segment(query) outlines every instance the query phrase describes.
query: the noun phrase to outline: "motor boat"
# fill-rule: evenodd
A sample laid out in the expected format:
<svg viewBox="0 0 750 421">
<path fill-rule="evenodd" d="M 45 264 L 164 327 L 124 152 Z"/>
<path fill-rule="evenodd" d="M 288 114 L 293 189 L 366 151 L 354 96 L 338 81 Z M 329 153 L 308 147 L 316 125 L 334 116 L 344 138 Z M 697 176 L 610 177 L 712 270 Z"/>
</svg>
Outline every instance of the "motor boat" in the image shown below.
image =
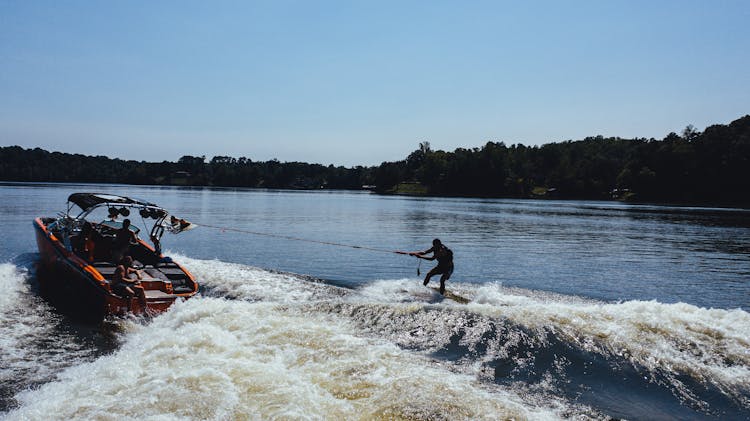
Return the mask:
<svg viewBox="0 0 750 421">
<path fill-rule="evenodd" d="M 40 256 L 38 267 L 38 276 L 40 288 L 46 297 L 67 307 L 98 317 L 127 314 L 157 314 L 166 310 L 177 300 L 190 298 L 198 292 L 198 283 L 189 271 L 169 257 L 162 255 L 161 239 L 165 232 L 177 234 L 195 228 L 194 224 L 170 214 L 164 209 L 150 202 L 123 196 L 95 193 L 75 193 L 68 196 L 67 209 L 56 217 L 36 217 L 33 223 Z M 133 281 L 139 278 L 139 284 L 128 291 L 139 290 L 137 295 L 123 293 L 122 284 L 123 273 Z M 138 235 L 147 231 L 150 244 Z M 140 219 L 142 229 L 130 220 Z M 124 271 L 120 265 L 125 265 L 133 269 Z"/>
</svg>

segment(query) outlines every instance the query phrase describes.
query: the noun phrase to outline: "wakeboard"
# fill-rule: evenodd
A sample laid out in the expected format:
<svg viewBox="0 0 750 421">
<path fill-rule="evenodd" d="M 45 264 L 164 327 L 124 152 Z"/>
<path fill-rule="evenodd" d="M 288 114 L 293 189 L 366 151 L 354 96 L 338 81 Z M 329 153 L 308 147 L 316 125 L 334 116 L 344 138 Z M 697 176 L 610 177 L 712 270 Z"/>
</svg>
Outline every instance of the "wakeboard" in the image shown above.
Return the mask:
<svg viewBox="0 0 750 421">
<path fill-rule="evenodd" d="M 445 293 L 443 295 L 444 297 L 452 300 L 458 303 L 463 304 L 467 304 L 471 301 L 470 300 L 464 297 L 457 295 L 446 289 Z M 438 287 L 428 287 L 430 288 L 438 293 L 440 293 L 440 291 Z"/>
</svg>

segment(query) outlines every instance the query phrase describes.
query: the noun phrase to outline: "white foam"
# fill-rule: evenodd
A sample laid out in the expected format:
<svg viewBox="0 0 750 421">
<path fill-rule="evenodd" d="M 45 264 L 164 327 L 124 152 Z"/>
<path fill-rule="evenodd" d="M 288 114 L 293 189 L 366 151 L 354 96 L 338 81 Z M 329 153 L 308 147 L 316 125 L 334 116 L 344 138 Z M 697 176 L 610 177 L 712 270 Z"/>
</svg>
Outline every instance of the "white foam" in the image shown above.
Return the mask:
<svg viewBox="0 0 750 421">
<path fill-rule="evenodd" d="M 444 301 L 442 297 L 439 293 L 429 288 L 424 287 L 421 280 L 409 278 L 404 278 L 396 280 L 377 280 L 367 284 L 358 290 L 358 294 L 351 299 L 356 302 L 379 303 L 432 303 Z"/>
<path fill-rule="evenodd" d="M 594 303 L 543 295 L 539 297 L 512 294 L 497 285 L 485 285 L 477 289 L 474 299 L 468 307 L 471 311 L 490 316 L 506 318 L 527 327 L 553 330 L 556 336 L 590 351 L 624 357 L 647 369 L 669 374 L 685 373 L 702 382 L 710 382 L 727 394 L 742 398 L 739 394 L 750 389 L 750 314 L 742 310 L 706 309 L 683 303 L 665 304 L 654 301 L 631 301 L 620 303 Z"/>
<path fill-rule="evenodd" d="M 603 303 L 571 297 L 505 288 L 500 285 L 450 284 L 451 291 L 473 300 L 467 305 L 457 304 L 422 286 L 418 279 L 380 280 L 356 290 L 335 287 L 290 274 L 275 273 L 239 264 L 193 259 L 182 256 L 178 258 L 207 289 L 209 297 L 198 297 L 178 304 L 149 324 L 127 323 L 122 346 L 115 354 L 64 370 L 58 380 L 17 396 L 24 405 L 7 415 L 13 419 L 44 418 L 51 413 L 62 418 L 179 418 L 224 419 L 247 418 L 525 418 L 538 419 L 567 417 L 580 411 L 547 395 L 544 384 L 534 393 L 500 387 L 482 379 L 493 379 L 486 363 L 502 355 L 505 337 L 499 336 L 489 342 L 483 335 L 505 319 L 539 333 L 552 332 L 560 340 L 606 356 L 619 356 L 649 370 L 676 374 L 671 380 L 679 387 L 679 375 L 688 374 L 742 400 L 750 385 L 749 356 L 750 318 L 743 310 L 710 310 L 684 304 L 669 305 L 652 302 Z M 482 353 L 474 353 L 465 361 L 443 362 L 429 357 L 430 353 L 447 347 L 460 330 L 460 345 L 470 349 L 482 347 Z M 539 396 L 550 399 L 540 404 Z"/>
<path fill-rule="evenodd" d="M 18 295 L 28 292 L 28 286 L 25 282 L 27 276 L 27 272 L 9 263 L 0 263 L 0 288 L 3 292 L 0 296 L 0 312 L 5 313 L 11 311 L 18 306 Z"/>
<path fill-rule="evenodd" d="M 49 380 L 62 369 L 89 358 L 91 351 L 75 340 L 68 334 L 61 332 L 57 329 L 60 319 L 44 301 L 32 292 L 28 279 L 29 275 L 26 270 L 9 263 L 1 263 L 0 268 L 0 312 L 2 319 L 0 326 L 0 383 L 6 384 L 13 383 L 22 387 Z"/>
<path fill-rule="evenodd" d="M 138 418 L 163 419 L 454 419 L 559 419 L 564 409 L 530 405 L 513 393 L 495 387 L 479 385 L 474 377 L 451 372 L 425 358 L 376 339 L 359 337 L 350 323 L 332 315 L 311 313 L 304 307 L 211 298 L 197 298 L 178 304 L 148 325 L 134 328 L 116 353 L 67 370 L 59 376 L 59 380 L 19 395 L 22 407 L 8 414 L 8 419 L 46 419 L 52 414 L 57 418 L 97 419 Z"/>
<path fill-rule="evenodd" d="M 296 302 L 302 302 L 339 296 L 347 292 L 343 289 L 308 281 L 303 277 L 285 273 L 276 273 L 254 267 L 239 264 L 222 262 L 214 260 L 199 260 L 180 256 L 175 258 L 198 278 L 201 285 L 211 290 L 211 295 L 238 298 L 251 301 Z"/>
<path fill-rule="evenodd" d="M 710 384 L 745 405 L 750 404 L 747 393 L 750 389 L 750 314 L 742 310 L 705 309 L 683 303 L 665 304 L 654 301 L 632 301 L 621 303 L 605 303 L 583 298 L 504 287 L 500 284 L 451 284 L 449 290 L 472 300 L 467 306 L 441 297 L 431 289 L 424 288 L 417 279 L 379 280 L 361 289 L 361 294 L 347 296 L 345 305 L 324 303 L 317 305 L 318 310 L 342 314 L 358 323 L 363 328 L 404 347 L 434 352 L 451 347 L 457 333 L 461 339 L 455 344 L 467 349 L 468 361 L 457 361 L 463 371 L 490 378 L 483 370 L 483 365 L 499 358 L 508 358 L 507 345 L 529 340 L 523 330 L 509 330 L 489 342 L 484 334 L 496 331 L 498 323 L 507 320 L 522 327 L 544 343 L 548 331 L 564 343 L 601 355 L 606 359 L 621 358 L 650 373 L 653 379 L 666 378 L 671 388 L 683 398 L 694 400 L 692 391 L 683 384 L 682 376 L 687 375 L 699 383 Z"/>
<path fill-rule="evenodd" d="M 354 308 L 333 310 L 344 313 L 364 326 L 377 319 L 376 333 L 402 346 L 433 350 L 445 346 L 451 339 L 452 334 L 460 330 L 465 332 L 460 344 L 470 348 L 476 346 L 495 318 L 507 319 L 527 328 L 552 330 L 557 337 L 589 351 L 626 358 L 648 370 L 671 374 L 688 374 L 700 382 L 710 382 L 728 395 L 738 397 L 750 389 L 750 314 L 742 310 L 705 309 L 687 304 L 665 304 L 654 301 L 633 301 L 611 304 L 575 297 L 503 287 L 500 283 L 488 284 L 450 283 L 449 290 L 472 300 L 467 306 L 443 298 L 431 289 L 425 288 L 418 279 L 375 280 L 339 302 L 353 304 Z M 275 274 L 245 266 L 188 259 L 191 268 L 196 267 L 210 285 L 222 285 L 228 291 L 235 289 L 254 299 L 302 303 L 323 300 L 316 310 L 329 312 L 331 299 L 341 294 L 337 288 L 302 281 L 285 274 Z M 473 327 L 466 329 L 464 310 L 489 318 L 473 320 Z M 502 343 L 483 344 L 502 353 Z M 670 379 L 679 389 L 680 381 L 675 377 Z M 495 358 L 491 349 L 486 358 Z M 425 310 L 440 309 L 440 314 Z M 401 316 L 409 312 L 408 320 Z"/>
</svg>

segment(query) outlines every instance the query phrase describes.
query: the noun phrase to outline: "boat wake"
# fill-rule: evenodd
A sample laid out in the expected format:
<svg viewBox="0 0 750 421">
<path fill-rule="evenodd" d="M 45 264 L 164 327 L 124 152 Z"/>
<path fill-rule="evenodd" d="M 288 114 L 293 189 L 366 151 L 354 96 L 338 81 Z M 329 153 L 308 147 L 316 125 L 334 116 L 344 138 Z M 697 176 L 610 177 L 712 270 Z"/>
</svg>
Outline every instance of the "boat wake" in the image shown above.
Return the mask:
<svg viewBox="0 0 750 421">
<path fill-rule="evenodd" d="M 321 305 L 356 320 L 362 329 L 387 338 L 405 348 L 418 350 L 450 362 L 460 370 L 499 384 L 510 384 L 520 387 L 536 387 L 597 408 L 604 408 L 611 416 L 651 418 L 655 415 L 696 417 L 691 411 L 718 416 L 737 413 L 750 414 L 750 314 L 741 310 L 704 309 L 686 304 L 662 304 L 654 301 L 642 302 L 604 303 L 574 297 L 505 288 L 498 284 L 451 286 L 458 294 L 472 299 L 468 305 L 457 304 L 421 287 L 417 280 L 375 282 L 364 289 L 363 296 L 384 298 L 378 302 L 325 303 Z M 425 303 L 419 304 L 397 297 L 402 290 Z M 633 402 L 637 402 L 644 412 L 632 413 Z"/>
<path fill-rule="evenodd" d="M 12 419 L 45 418 L 52 414 L 61 418 L 164 417 L 214 419 L 258 418 L 471 419 L 658 418 L 750 417 L 750 315 L 742 310 L 710 310 L 687 305 L 652 302 L 605 303 L 572 297 L 508 288 L 498 284 L 448 284 L 452 291 L 472 301 L 465 305 L 446 299 L 412 279 L 378 280 L 352 290 L 307 277 L 264 270 L 239 264 L 178 257 L 203 284 L 202 296 L 180 303 L 146 323 L 122 319 L 119 345 L 112 353 L 97 353 L 82 345 L 72 364 L 54 364 L 54 356 L 21 353 L 20 348 L 38 348 L 22 343 L 23 334 L 3 331 L 3 344 L 1 357 L 18 352 L 5 378 L 19 378 L 25 361 L 49 361 L 47 374 L 36 374 L 37 382 L 11 386 L 17 406 L 5 415 Z M 0 276 L 8 288 L 33 299 L 17 266 L 0 264 Z M 23 322 L 40 338 L 50 321 L 31 318 Z M 0 298 L 3 314 L 15 311 L 13 305 Z M 77 341 L 62 336 L 53 348 Z M 37 301 L 40 314 L 50 314 L 43 301 Z"/>
<path fill-rule="evenodd" d="M 115 346 L 116 339 L 111 336 L 107 337 L 98 332 L 93 334 L 81 332 L 87 328 L 79 326 L 57 313 L 37 294 L 29 280 L 33 276 L 29 268 L 33 266 L 35 255 L 19 257 L 17 264 L 5 263 L 0 264 L 0 311 L 2 318 L 0 325 L 0 403 L 0 409 L 12 407 L 15 403 L 13 397 L 17 391 L 36 386 L 53 380 L 58 372 L 75 364 L 93 360 L 99 355 Z"/>
</svg>

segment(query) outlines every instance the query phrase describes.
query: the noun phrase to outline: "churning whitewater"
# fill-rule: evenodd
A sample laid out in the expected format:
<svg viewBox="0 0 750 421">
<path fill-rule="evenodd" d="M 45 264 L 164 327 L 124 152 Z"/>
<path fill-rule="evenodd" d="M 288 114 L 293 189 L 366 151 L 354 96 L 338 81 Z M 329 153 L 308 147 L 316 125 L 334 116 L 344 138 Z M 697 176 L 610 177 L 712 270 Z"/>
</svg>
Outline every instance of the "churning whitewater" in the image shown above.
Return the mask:
<svg viewBox="0 0 750 421">
<path fill-rule="evenodd" d="M 202 295 L 178 304 L 153 319 L 116 319 L 110 323 L 115 338 L 110 346 L 85 342 L 74 332 L 66 332 L 57 314 L 31 291 L 30 273 L 12 264 L 0 264 L 0 281 L 6 294 L 0 296 L 0 309 L 9 322 L 0 326 L 0 376 L 7 419 L 105 419 L 138 418 L 171 419 L 599 419 L 611 416 L 632 418 L 721 416 L 726 413 L 750 416 L 750 316 L 746 311 L 706 309 L 684 304 L 663 304 L 653 301 L 610 303 L 504 287 L 499 284 L 452 283 L 448 288 L 472 301 L 466 305 L 447 300 L 415 279 L 379 280 L 352 290 L 303 276 L 273 272 L 245 265 L 177 256 L 204 285 Z"/>
</svg>

